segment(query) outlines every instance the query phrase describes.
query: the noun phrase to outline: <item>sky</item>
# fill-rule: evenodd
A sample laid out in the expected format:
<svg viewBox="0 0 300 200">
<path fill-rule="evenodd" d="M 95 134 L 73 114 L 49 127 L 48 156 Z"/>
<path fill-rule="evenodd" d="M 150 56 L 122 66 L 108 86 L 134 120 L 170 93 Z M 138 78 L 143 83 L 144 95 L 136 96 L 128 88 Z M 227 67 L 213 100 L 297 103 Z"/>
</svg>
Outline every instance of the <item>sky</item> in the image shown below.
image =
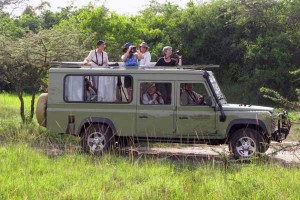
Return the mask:
<svg viewBox="0 0 300 200">
<path fill-rule="evenodd" d="M 138 11 L 142 10 L 147 7 L 147 6 L 151 0 L 91 0 L 93 1 L 86 0 L 88 1 L 82 0 L 43 0 L 49 2 L 51 6 L 49 9 L 53 11 L 58 11 L 60 6 L 61 7 L 65 7 L 69 5 L 73 2 L 75 6 L 80 7 L 87 5 L 90 2 L 96 6 L 105 5 L 108 9 L 112 11 L 116 11 L 119 14 L 127 14 L 129 15 L 138 13 Z M 191 0 L 167 0 L 170 2 L 178 5 L 183 8 L 185 8 L 186 4 Z M 40 4 L 42 0 L 28 0 L 28 4 L 34 7 Z M 13 13 L 15 14 L 13 15 L 19 15 L 22 11 L 22 9 L 15 9 Z M 159 3 L 163 3 L 167 1 L 166 0 L 158 0 Z M 203 1 L 204 0 L 192 0 L 196 3 Z"/>
</svg>

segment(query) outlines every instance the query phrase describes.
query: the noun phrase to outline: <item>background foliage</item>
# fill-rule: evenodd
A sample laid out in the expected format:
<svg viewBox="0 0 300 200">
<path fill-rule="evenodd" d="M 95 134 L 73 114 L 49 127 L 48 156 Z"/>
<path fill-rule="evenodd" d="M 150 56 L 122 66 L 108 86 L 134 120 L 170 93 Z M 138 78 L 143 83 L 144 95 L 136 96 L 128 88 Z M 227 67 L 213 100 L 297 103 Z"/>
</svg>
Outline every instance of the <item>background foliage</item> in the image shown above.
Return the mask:
<svg viewBox="0 0 300 200">
<path fill-rule="evenodd" d="M 27 51 L 28 54 L 34 54 L 35 50 L 23 44 L 30 38 L 36 41 L 35 47 L 47 49 L 47 55 L 42 55 L 43 60 L 29 61 L 30 67 L 45 70 L 51 61 L 82 61 L 89 51 L 94 48 L 97 40 L 102 39 L 106 41 L 110 61 L 120 61 L 123 44 L 129 41 L 137 45 L 144 40 L 149 44 L 153 62 L 161 56 L 162 47 L 168 45 L 172 46 L 174 50 L 181 49 L 184 54 L 183 64 L 217 64 L 222 67 L 214 71 L 229 101 L 234 103 L 275 104 L 268 99 L 264 98 L 258 89 L 263 87 L 275 90 L 285 98 L 298 102 L 298 96 L 296 90 L 299 86 L 296 80 L 289 72 L 299 69 L 300 57 L 300 0 L 213 0 L 205 4 L 188 3 L 184 10 L 169 2 L 161 4 L 153 0 L 149 6 L 136 15 L 121 15 L 109 10 L 105 6 L 95 7 L 91 5 L 81 8 L 76 8 L 71 5 L 55 13 L 47 9 L 47 2 L 35 8 L 28 6 L 19 17 L 13 17 L 1 9 L 0 35 L 1 49 L 0 70 L 4 71 L 9 68 L 18 68 L 25 73 L 33 69 L 23 70 L 22 66 L 28 61 L 23 60 L 16 64 L 14 57 L 23 57 L 26 52 L 17 50 L 30 48 L 34 51 Z M 16 90 L 14 82 L 6 78 L 1 74 L 0 88 L 8 90 Z M 47 73 L 42 73 L 38 79 L 32 79 L 39 81 L 45 78 Z M 12 50 L 10 54 L 15 56 L 8 56 L 8 49 Z M 44 49 L 39 51 L 45 53 Z M 40 41 L 44 42 L 43 47 Z"/>
</svg>

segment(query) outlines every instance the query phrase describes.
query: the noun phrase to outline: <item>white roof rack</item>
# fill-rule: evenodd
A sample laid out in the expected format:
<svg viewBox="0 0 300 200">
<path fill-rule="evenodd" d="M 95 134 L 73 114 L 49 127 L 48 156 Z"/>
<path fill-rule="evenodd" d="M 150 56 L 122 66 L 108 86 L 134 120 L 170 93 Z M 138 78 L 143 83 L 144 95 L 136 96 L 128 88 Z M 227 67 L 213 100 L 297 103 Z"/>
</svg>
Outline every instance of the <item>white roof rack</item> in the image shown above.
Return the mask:
<svg viewBox="0 0 300 200">
<path fill-rule="evenodd" d="M 173 66 L 141 66 L 137 68 L 142 69 L 184 69 L 199 70 L 203 70 L 209 68 L 218 68 L 221 66 L 217 65 L 213 65 L 212 64 L 208 65 L 189 65 Z"/>
<path fill-rule="evenodd" d="M 81 68 L 83 66 L 83 62 L 50 62 L 50 66 L 61 68 Z"/>
<path fill-rule="evenodd" d="M 182 69 L 199 70 L 203 70 L 209 68 L 216 68 L 220 67 L 219 65 L 215 65 L 211 64 L 207 65 L 191 65 L 173 66 L 154 66 L 156 62 L 151 62 L 150 66 L 146 66 L 130 67 L 132 69 Z M 51 62 L 50 65 L 54 67 L 61 68 L 87 68 L 90 66 L 84 65 L 83 66 L 83 62 Z M 114 64 L 118 63 L 119 66 L 112 66 L 104 67 L 102 68 L 107 68 L 116 69 L 123 68 L 124 70 L 124 66 L 123 62 L 111 62 L 108 64 Z"/>
</svg>

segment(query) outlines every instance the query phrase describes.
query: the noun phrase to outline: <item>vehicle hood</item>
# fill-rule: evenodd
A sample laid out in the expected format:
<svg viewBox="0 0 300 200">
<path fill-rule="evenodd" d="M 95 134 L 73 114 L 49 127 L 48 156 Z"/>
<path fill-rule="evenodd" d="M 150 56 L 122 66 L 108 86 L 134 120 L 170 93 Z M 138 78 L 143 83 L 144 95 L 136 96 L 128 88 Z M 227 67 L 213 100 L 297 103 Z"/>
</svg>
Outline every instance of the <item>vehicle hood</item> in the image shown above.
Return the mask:
<svg viewBox="0 0 300 200">
<path fill-rule="evenodd" d="M 267 111 L 271 113 L 275 112 L 274 111 L 274 108 L 270 107 L 260 106 L 253 105 L 241 104 L 223 104 L 222 106 L 225 112 L 226 111 Z"/>
</svg>

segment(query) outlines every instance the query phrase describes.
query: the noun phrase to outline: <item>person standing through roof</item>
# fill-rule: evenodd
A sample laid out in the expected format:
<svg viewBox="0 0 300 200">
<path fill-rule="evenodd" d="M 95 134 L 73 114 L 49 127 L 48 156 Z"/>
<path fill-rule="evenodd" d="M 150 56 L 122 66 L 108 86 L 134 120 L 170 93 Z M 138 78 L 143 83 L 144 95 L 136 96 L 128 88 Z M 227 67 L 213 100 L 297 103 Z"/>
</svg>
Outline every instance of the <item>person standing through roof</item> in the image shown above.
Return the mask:
<svg viewBox="0 0 300 200">
<path fill-rule="evenodd" d="M 144 58 L 142 54 L 139 50 L 136 49 L 136 46 L 132 45 L 132 43 L 128 42 L 124 44 L 123 53 L 124 53 L 121 57 L 122 61 L 123 61 L 126 68 L 136 67 L 139 65 L 137 61 Z M 130 102 L 132 98 L 132 78 L 128 76 L 125 76 L 124 81 L 124 85 L 127 91 L 128 97 L 128 101 Z"/>
<path fill-rule="evenodd" d="M 87 82 L 87 86 L 86 91 L 90 93 L 90 94 L 85 96 L 90 96 L 90 99 L 94 101 L 110 102 L 115 101 L 116 96 L 116 83 L 117 79 L 113 76 L 86 76 L 85 78 L 85 82 Z M 103 40 L 99 40 L 96 45 L 96 49 L 95 50 L 91 50 L 88 55 L 84 60 L 83 65 L 85 66 L 89 66 L 92 68 L 104 67 L 108 67 L 109 60 L 107 54 L 104 50 L 106 46 L 104 41 Z"/>
<path fill-rule="evenodd" d="M 137 50 L 136 46 L 132 45 L 132 43 L 128 42 L 124 44 L 123 53 L 124 53 L 121 57 L 122 61 L 123 61 L 126 68 L 128 67 L 137 66 L 138 66 L 138 60 L 140 60 L 144 58 L 142 54 L 139 50 Z"/>
<path fill-rule="evenodd" d="M 139 60 L 139 66 L 150 66 L 151 59 L 151 55 L 148 49 L 149 49 L 149 47 L 146 42 L 142 42 L 139 46 L 139 49 L 141 53 L 143 56 L 143 58 Z"/>
<path fill-rule="evenodd" d="M 105 46 L 105 42 L 103 40 L 99 40 L 96 45 L 96 49 L 95 50 L 91 50 L 86 58 L 84 59 L 83 64 L 84 65 L 88 65 L 91 67 L 97 67 L 108 66 L 108 62 L 109 62 L 107 53 L 104 50 Z"/>
<path fill-rule="evenodd" d="M 178 59 L 179 60 L 177 60 L 173 58 L 171 58 L 172 54 L 172 47 L 168 46 L 165 46 L 162 51 L 164 56 L 160 58 L 159 59 L 155 65 L 156 66 L 174 66 L 178 65 L 179 62 L 181 64 L 182 55 L 177 55 Z"/>
</svg>

